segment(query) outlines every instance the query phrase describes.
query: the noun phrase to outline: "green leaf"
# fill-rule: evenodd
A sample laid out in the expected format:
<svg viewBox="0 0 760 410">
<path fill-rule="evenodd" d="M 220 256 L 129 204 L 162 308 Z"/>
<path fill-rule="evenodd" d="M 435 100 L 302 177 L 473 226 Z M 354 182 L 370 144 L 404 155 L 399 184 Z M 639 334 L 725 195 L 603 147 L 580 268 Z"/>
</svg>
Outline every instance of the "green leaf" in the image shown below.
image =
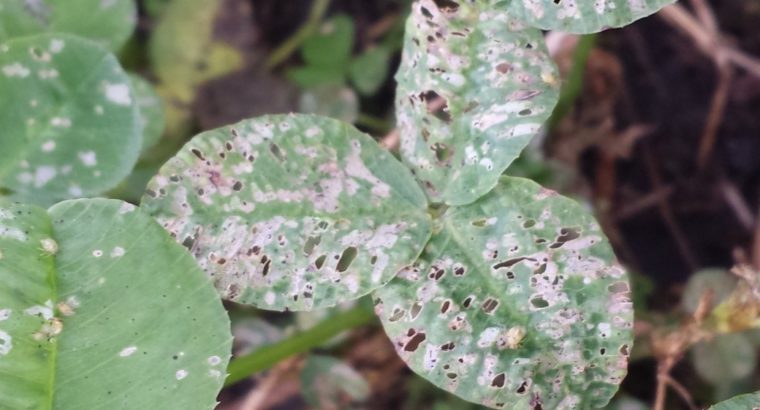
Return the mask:
<svg viewBox="0 0 760 410">
<path fill-rule="evenodd" d="M 130 37 L 136 25 L 137 9 L 134 0 L 4 0 L 0 5 L 0 42 L 16 37 L 26 36 L 43 32 L 59 32 L 75 34 L 98 42 L 113 51 L 118 51 Z"/>
<path fill-rule="evenodd" d="M 425 209 L 424 196 L 404 167 L 366 135 L 340 121 L 309 115 L 280 115 L 262 117 L 200 134 L 167 163 L 150 183 L 142 205 L 180 242 L 190 249 L 202 267 L 213 279 L 224 298 L 272 310 L 308 310 L 332 306 L 340 302 L 355 299 L 388 282 L 401 267 L 415 260 L 430 235 L 430 221 Z"/>
<path fill-rule="evenodd" d="M 130 86 L 135 97 L 139 112 L 140 122 L 140 129 L 142 129 L 142 151 L 143 153 L 158 143 L 164 131 L 165 125 L 163 102 L 149 82 L 136 74 L 129 74 L 130 82 Z"/>
<path fill-rule="evenodd" d="M 755 346 L 746 334 L 738 333 L 716 335 L 714 339 L 700 343 L 694 346 L 690 352 L 691 360 L 698 375 L 704 380 L 714 385 L 718 385 L 739 380 L 752 374 L 756 367 L 757 352 Z"/>
<path fill-rule="evenodd" d="M 396 77 L 398 84 L 396 109 L 401 139 L 400 153 L 404 162 L 411 168 L 432 201 L 455 205 L 469 204 L 489 191 L 497 184 L 499 176 L 520 153 L 549 117 L 558 98 L 558 81 L 555 67 L 545 47 L 543 37 L 539 30 L 526 27 L 504 12 L 479 12 L 476 6 L 464 2 L 454 11 L 448 8 L 440 10 L 434 0 L 420 0 L 414 4 L 407 26 L 407 36 L 401 65 Z M 446 106 L 442 111 L 436 111 L 438 97 L 444 98 Z"/>
<path fill-rule="evenodd" d="M 608 28 L 615 28 L 625 26 L 632 22 L 655 13 L 663 7 L 675 2 L 677 0 L 514 0 L 510 1 L 488 0 L 492 5 L 488 8 L 509 13 L 533 26 L 546 30 L 557 30 L 567 32 L 583 34 L 598 32 Z"/>
<path fill-rule="evenodd" d="M 35 206 L 13 205 L 0 207 L 0 392 L 0 408 L 21 409 L 167 408 L 211 409 L 223 382 L 231 345 L 227 316 L 214 290 L 187 251 L 175 243 L 155 221 L 131 205 L 115 200 L 96 199 L 63 202 L 46 211 Z"/>
<path fill-rule="evenodd" d="M 465 399 L 495 408 L 534 409 L 538 403 L 545 409 L 582 409 L 604 406 L 616 391 L 625 374 L 632 341 L 633 315 L 626 272 L 617 265 L 613 253 L 598 225 L 578 204 L 528 180 L 505 177 L 493 191 L 470 206 L 451 208 L 441 217 L 440 225 L 418 262 L 406 270 L 387 286 L 375 291 L 376 311 L 399 354 L 413 370 L 437 385 Z"/>
<path fill-rule="evenodd" d="M 287 76 L 289 80 L 295 83 L 302 88 L 309 88 L 328 85 L 337 86 L 342 86 L 345 82 L 345 73 L 331 68 L 326 68 L 314 66 L 306 66 L 292 69 L 287 72 Z"/>
<path fill-rule="evenodd" d="M 316 409 L 347 409 L 352 408 L 351 403 L 366 400 L 370 394 L 370 388 L 366 380 L 355 370 L 349 365 L 338 359 L 326 356 L 313 355 L 308 357 L 301 372 L 301 381 L 302 393 L 307 404 Z"/>
<path fill-rule="evenodd" d="M 760 409 L 760 392 L 756 392 L 754 393 L 741 395 L 715 405 L 710 407 L 710 410 L 755 410 Z"/>
<path fill-rule="evenodd" d="M 49 204 L 61 199 L 97 195 L 113 187 L 127 175 L 136 162 L 141 144 L 138 110 L 129 86 L 129 78 L 122 70 L 115 57 L 91 41 L 65 34 L 43 34 L 35 36 L 13 39 L 0 45 L 0 122 L 3 126 L 0 155 L 0 186 L 12 191 L 14 198 L 30 202 Z"/>
<path fill-rule="evenodd" d="M 234 71 L 242 66 L 242 56 L 233 48 L 214 40 L 213 35 L 214 22 L 220 6 L 221 0 L 172 0 L 166 7 L 150 39 L 149 52 L 154 71 L 164 86 L 171 91 L 171 96 L 188 105 L 194 99 L 196 87 L 206 81 Z"/>
<path fill-rule="evenodd" d="M 339 15 L 322 24 L 318 32 L 306 39 L 303 44 L 301 52 L 304 60 L 308 65 L 326 68 L 331 68 L 343 72 L 345 72 L 351 54 L 354 41 L 354 25 L 352 19 L 345 15 Z"/>
<path fill-rule="evenodd" d="M 376 47 L 366 51 L 351 62 L 349 69 L 349 74 L 352 82 L 359 93 L 366 96 L 370 96 L 377 92 L 385 81 L 388 73 L 390 53 L 385 47 Z"/>
<path fill-rule="evenodd" d="M 608 407 L 608 410 L 649 410 L 650 406 L 638 399 L 625 395 L 619 395 L 612 401 Z"/>
<path fill-rule="evenodd" d="M 359 101 L 357 96 L 353 89 L 340 85 L 324 85 L 305 90 L 299 98 L 299 111 L 305 113 L 314 114 L 340 120 L 349 123 L 355 123 L 359 115 Z"/>
</svg>

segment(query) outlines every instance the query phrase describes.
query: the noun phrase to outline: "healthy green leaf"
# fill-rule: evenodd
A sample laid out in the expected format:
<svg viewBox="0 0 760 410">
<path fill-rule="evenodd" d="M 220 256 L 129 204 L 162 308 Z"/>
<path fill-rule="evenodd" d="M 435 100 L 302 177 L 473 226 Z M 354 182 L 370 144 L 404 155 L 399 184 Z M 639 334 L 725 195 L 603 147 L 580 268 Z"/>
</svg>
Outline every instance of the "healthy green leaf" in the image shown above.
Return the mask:
<svg viewBox="0 0 760 410">
<path fill-rule="evenodd" d="M 440 9 L 434 0 L 420 0 L 414 4 L 407 26 L 407 35 L 401 66 L 396 77 L 398 83 L 396 109 L 401 138 L 400 152 L 403 160 L 413 171 L 432 201 L 455 205 L 469 204 L 492 189 L 497 184 L 499 176 L 518 155 L 549 117 L 558 98 L 558 81 L 555 67 L 547 51 L 540 31 L 526 26 L 502 11 L 480 11 L 478 6 L 463 2 L 455 9 L 444 7 Z"/>
<path fill-rule="evenodd" d="M 370 392 L 370 388 L 366 380 L 355 370 L 349 365 L 338 359 L 327 356 L 312 355 L 307 358 L 301 373 L 301 382 L 302 392 L 306 403 L 316 409 L 351 409 L 351 403 L 368 399 Z"/>
<path fill-rule="evenodd" d="M 352 61 L 349 67 L 349 74 L 352 82 L 360 94 L 369 96 L 374 94 L 383 84 L 388 74 L 390 53 L 385 47 L 375 47 L 365 52 Z"/>
<path fill-rule="evenodd" d="M 137 10 L 134 0 L 3 0 L 0 4 L 0 42 L 16 37 L 21 37 L 46 32 L 61 32 L 74 34 L 96 41 L 114 51 L 118 51 L 130 37 L 136 24 Z"/>
<path fill-rule="evenodd" d="M 405 168 L 365 134 L 342 122 L 310 115 L 264 116 L 200 134 L 167 163 L 149 184 L 142 204 L 180 242 L 190 249 L 202 267 L 213 279 L 224 298 L 272 310 L 307 310 L 332 306 L 339 302 L 355 299 L 388 282 L 404 266 L 414 261 L 430 235 L 430 221 L 425 209 L 425 198 Z"/>
<path fill-rule="evenodd" d="M 347 123 L 355 123 L 359 115 L 359 101 L 355 92 L 350 88 L 344 85 L 322 85 L 304 91 L 299 99 L 299 111 L 303 113 L 314 114 L 326 117 L 337 119 Z"/>
<path fill-rule="evenodd" d="M 496 5 L 489 6 L 496 10 L 511 14 L 533 26 L 546 30 L 555 30 L 583 34 L 598 32 L 608 28 L 614 28 L 621 27 L 654 13 L 663 7 L 675 2 L 677 0 L 512 0 L 508 1 L 496 0 L 488 0 Z"/>
<path fill-rule="evenodd" d="M 142 153 L 155 145 L 160 139 L 163 133 L 165 126 L 164 110 L 162 101 L 148 81 L 139 76 L 134 74 L 129 74 L 130 86 L 133 92 L 139 110 L 140 124 L 140 129 L 142 129 Z"/>
<path fill-rule="evenodd" d="M 344 86 L 346 79 L 346 75 L 343 71 L 339 71 L 332 68 L 327 68 L 312 66 L 305 66 L 292 69 L 287 72 L 288 79 L 302 88 L 310 88 L 328 85 L 331 86 Z"/>
<path fill-rule="evenodd" d="M 315 35 L 311 36 L 303 43 L 302 54 L 304 61 L 309 65 L 317 67 L 330 68 L 345 72 L 351 53 L 354 40 L 354 25 L 352 19 L 345 15 L 338 15 L 323 24 Z"/>
<path fill-rule="evenodd" d="M 97 195 L 114 186 L 127 175 L 136 162 L 141 144 L 138 110 L 130 89 L 128 76 L 123 72 L 115 57 L 91 41 L 65 34 L 42 34 L 34 36 L 14 39 L 0 45 L 0 122 L 3 126 L 0 155 L 0 186 L 12 192 L 14 198 L 30 202 L 49 204 L 61 199 Z"/>
<path fill-rule="evenodd" d="M 740 380 L 752 374 L 756 367 L 757 359 L 756 347 L 745 333 L 719 334 L 714 339 L 700 343 L 694 346 L 690 353 L 692 363 L 698 375 L 704 380 L 714 385 Z"/>
<path fill-rule="evenodd" d="M 400 355 L 412 369 L 435 384 L 465 399 L 495 408 L 534 409 L 539 403 L 543 409 L 582 409 L 604 406 L 616 391 L 625 374 L 632 341 L 633 315 L 626 273 L 616 263 L 614 255 L 596 222 L 575 202 L 544 189 L 530 180 L 504 177 L 493 191 L 472 205 L 448 209 L 418 263 L 403 271 L 390 284 L 374 293 L 377 302 L 376 311 Z"/>
<path fill-rule="evenodd" d="M 172 408 L 211 409 L 223 381 L 231 347 L 228 318 L 213 288 L 185 249 L 176 244 L 156 222 L 132 205 L 114 200 L 96 199 L 63 202 L 46 211 L 35 206 L 13 205 L 0 207 L 0 378 L 0 408 L 20 409 Z"/>
<path fill-rule="evenodd" d="M 715 405 L 709 408 L 711 410 L 760 410 L 760 392 L 756 392 L 754 393 L 741 395 Z"/>
</svg>

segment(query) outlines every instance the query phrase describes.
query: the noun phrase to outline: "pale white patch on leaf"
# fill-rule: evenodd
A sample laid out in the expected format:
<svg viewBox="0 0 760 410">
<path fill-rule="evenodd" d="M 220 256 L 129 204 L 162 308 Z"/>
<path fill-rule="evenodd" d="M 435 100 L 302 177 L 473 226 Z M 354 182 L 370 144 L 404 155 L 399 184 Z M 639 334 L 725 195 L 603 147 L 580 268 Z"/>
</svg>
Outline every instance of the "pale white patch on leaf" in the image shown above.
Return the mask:
<svg viewBox="0 0 760 410">
<path fill-rule="evenodd" d="M 53 117 L 50 121 L 50 125 L 54 126 L 52 127 L 70 128 L 72 124 L 72 122 L 70 118 L 60 117 Z"/>
<path fill-rule="evenodd" d="M 1 68 L 6 77 L 18 77 L 23 78 L 28 77 L 31 71 L 26 67 L 19 63 L 15 63 L 6 65 Z"/>
<path fill-rule="evenodd" d="M 56 54 L 62 51 L 65 45 L 65 44 L 64 40 L 56 38 L 55 38 L 51 40 L 50 44 L 49 49 L 51 53 Z"/>
<path fill-rule="evenodd" d="M 111 257 L 113 258 L 117 258 L 123 256 L 125 253 L 125 249 L 119 246 L 117 246 L 113 248 L 110 254 Z"/>
<path fill-rule="evenodd" d="M 24 313 L 31 316 L 38 316 L 46 320 L 50 320 L 53 319 L 53 304 L 52 300 L 48 300 L 42 305 L 36 305 L 24 310 Z"/>
<path fill-rule="evenodd" d="M 128 357 L 132 355 L 137 351 L 137 347 L 135 346 L 129 346 L 120 351 L 119 354 L 120 357 Z"/>
<path fill-rule="evenodd" d="M 78 153 L 78 157 L 84 166 L 89 167 L 93 167 L 97 165 L 97 160 L 96 153 L 93 151 L 83 151 L 85 152 L 80 152 Z"/>
<path fill-rule="evenodd" d="M 131 92 L 128 84 L 106 84 L 105 89 L 105 95 L 108 100 L 115 104 L 128 106 L 132 103 Z"/>
<path fill-rule="evenodd" d="M 175 377 L 177 380 L 181 380 L 185 379 L 188 375 L 189 374 L 187 370 L 181 369 L 175 373 Z"/>
<path fill-rule="evenodd" d="M 4 356 L 8 355 L 11 351 L 13 347 L 12 341 L 12 337 L 6 332 L 0 329 L 0 356 Z"/>
</svg>

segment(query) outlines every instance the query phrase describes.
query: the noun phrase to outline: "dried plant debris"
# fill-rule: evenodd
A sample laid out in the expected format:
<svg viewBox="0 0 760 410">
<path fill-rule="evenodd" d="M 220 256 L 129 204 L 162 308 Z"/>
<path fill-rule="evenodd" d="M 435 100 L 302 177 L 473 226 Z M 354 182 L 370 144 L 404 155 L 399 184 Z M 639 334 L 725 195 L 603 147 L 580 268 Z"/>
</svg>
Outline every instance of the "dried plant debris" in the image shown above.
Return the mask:
<svg viewBox="0 0 760 410">
<path fill-rule="evenodd" d="M 227 315 L 208 279 L 187 253 L 149 216 L 132 205 L 116 200 L 94 199 L 61 202 L 48 210 L 28 205 L 0 205 L 0 376 L 0 409 L 36 408 L 63 409 L 122 408 L 127 402 L 130 408 L 170 408 L 209 409 L 215 405 L 217 393 L 222 385 L 232 346 Z"/>
<path fill-rule="evenodd" d="M 8 41 L 0 45 L 0 121 L 3 125 L 3 145 L 0 151 L 0 187 L 11 192 L 14 199 L 48 205 L 58 200 L 99 194 L 114 186 L 129 173 L 137 159 L 141 144 L 141 134 L 137 104 L 132 94 L 129 77 L 124 73 L 115 57 L 90 41 L 66 34 L 42 34 Z"/>
<path fill-rule="evenodd" d="M 400 153 L 404 162 L 410 167 L 432 202 L 444 202 L 451 205 L 461 205 L 471 203 L 494 187 L 500 175 L 538 132 L 550 115 L 558 97 L 559 82 L 554 64 L 547 53 L 541 31 L 526 26 L 503 11 L 474 5 L 468 2 L 447 2 L 442 7 L 432 0 L 422 0 L 414 4 L 406 27 L 407 33 L 401 66 L 396 77 L 398 84 L 396 109 L 401 139 Z"/>
<path fill-rule="evenodd" d="M 615 28 L 627 25 L 641 18 L 646 17 L 656 12 L 663 7 L 675 2 L 675 0 L 514 0 L 510 1 L 490 0 L 494 9 L 499 9 L 521 19 L 532 26 L 547 30 L 556 30 L 575 33 L 592 33 L 601 31 L 608 28 Z"/>
<path fill-rule="evenodd" d="M 605 406 L 625 375 L 632 339 L 633 314 L 626 272 L 617 265 L 613 253 L 596 222 L 577 204 L 524 179 L 504 178 L 493 191 L 470 206 L 449 209 L 419 261 L 399 274 L 389 285 L 375 292 L 376 310 L 401 357 L 416 371 L 440 387 L 468 400 L 495 408 L 522 409 L 573 409 Z"/>
<path fill-rule="evenodd" d="M 213 280 L 224 298 L 273 310 L 307 310 L 335 305 L 340 302 L 357 298 L 387 283 L 404 266 L 413 262 L 430 236 L 431 228 L 424 195 L 404 167 L 366 135 L 340 121 L 309 115 L 280 115 L 262 117 L 200 134 L 167 163 L 150 183 L 142 204 L 181 243 L 189 249 Z"/>
</svg>

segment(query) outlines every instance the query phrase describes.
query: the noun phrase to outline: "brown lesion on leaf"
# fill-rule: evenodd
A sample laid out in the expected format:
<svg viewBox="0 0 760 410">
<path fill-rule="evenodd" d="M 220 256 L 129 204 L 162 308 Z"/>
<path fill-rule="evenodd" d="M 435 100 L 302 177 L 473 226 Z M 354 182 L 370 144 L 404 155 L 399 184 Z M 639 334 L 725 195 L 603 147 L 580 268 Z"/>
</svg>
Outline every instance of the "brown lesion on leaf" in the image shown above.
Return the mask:
<svg viewBox="0 0 760 410">
<path fill-rule="evenodd" d="M 502 74 L 506 74 L 510 72 L 511 70 L 511 66 L 508 62 L 503 62 L 495 66 L 496 71 L 497 71 Z"/>
<path fill-rule="evenodd" d="M 278 160 L 280 162 L 284 162 L 286 158 L 286 154 L 282 151 L 278 145 L 274 143 L 270 143 L 269 148 L 270 151 L 274 158 Z"/>
<path fill-rule="evenodd" d="M 351 246 L 344 249 L 337 264 L 336 269 L 339 272 L 345 272 L 350 266 L 358 255 L 358 251 L 356 247 Z"/>
<path fill-rule="evenodd" d="M 504 387 L 506 381 L 506 377 L 505 373 L 500 373 L 493 378 L 491 382 L 491 387 L 502 388 Z"/>
<path fill-rule="evenodd" d="M 411 352 L 416 351 L 419 347 L 426 339 L 426 334 L 423 332 L 416 332 L 416 331 L 407 342 L 404 346 L 404 351 Z M 412 330 L 414 329 L 409 329 Z"/>
<path fill-rule="evenodd" d="M 320 244 L 322 238 L 320 234 L 315 236 L 309 236 L 304 243 L 303 250 L 305 256 L 310 256 L 318 245 Z"/>
<path fill-rule="evenodd" d="M 418 301 L 416 301 L 412 306 L 410 310 L 410 320 L 414 320 L 418 317 L 421 312 L 423 308 L 423 304 Z"/>
<path fill-rule="evenodd" d="M 315 266 L 317 270 L 321 269 L 324 265 L 325 262 L 327 258 L 327 255 L 325 254 L 321 255 L 315 260 Z"/>
<path fill-rule="evenodd" d="M 403 318 L 406 312 L 406 310 L 398 308 L 394 308 L 392 314 L 388 317 L 389 322 L 394 322 L 398 321 Z"/>
<path fill-rule="evenodd" d="M 447 313 L 450 308 L 452 303 L 451 302 L 450 300 L 445 300 L 441 305 L 440 311 L 442 315 L 443 314 Z"/>
<path fill-rule="evenodd" d="M 499 303 L 496 299 L 488 297 L 490 298 L 486 299 L 482 305 L 482 309 L 485 313 L 490 314 L 492 314 L 495 310 L 498 307 Z"/>
<path fill-rule="evenodd" d="M 501 268 L 508 268 L 513 266 L 523 261 L 531 261 L 535 262 L 537 260 L 536 259 L 528 257 L 520 257 L 516 258 L 512 258 L 498 263 L 494 265 L 493 266 L 493 270 L 497 270 Z"/>
<path fill-rule="evenodd" d="M 193 148 L 189 151 L 199 159 L 203 161 L 205 161 L 205 158 L 203 154 L 200 150 L 196 148 Z"/>
<path fill-rule="evenodd" d="M 428 276 L 431 279 L 437 281 L 441 279 L 443 277 L 445 273 L 445 269 L 437 266 L 433 265 Z"/>
<path fill-rule="evenodd" d="M 566 243 L 579 238 L 581 233 L 581 228 L 562 228 L 560 231 L 560 235 L 556 238 L 555 242 L 549 246 L 552 249 L 557 249 L 561 247 Z"/>
</svg>

